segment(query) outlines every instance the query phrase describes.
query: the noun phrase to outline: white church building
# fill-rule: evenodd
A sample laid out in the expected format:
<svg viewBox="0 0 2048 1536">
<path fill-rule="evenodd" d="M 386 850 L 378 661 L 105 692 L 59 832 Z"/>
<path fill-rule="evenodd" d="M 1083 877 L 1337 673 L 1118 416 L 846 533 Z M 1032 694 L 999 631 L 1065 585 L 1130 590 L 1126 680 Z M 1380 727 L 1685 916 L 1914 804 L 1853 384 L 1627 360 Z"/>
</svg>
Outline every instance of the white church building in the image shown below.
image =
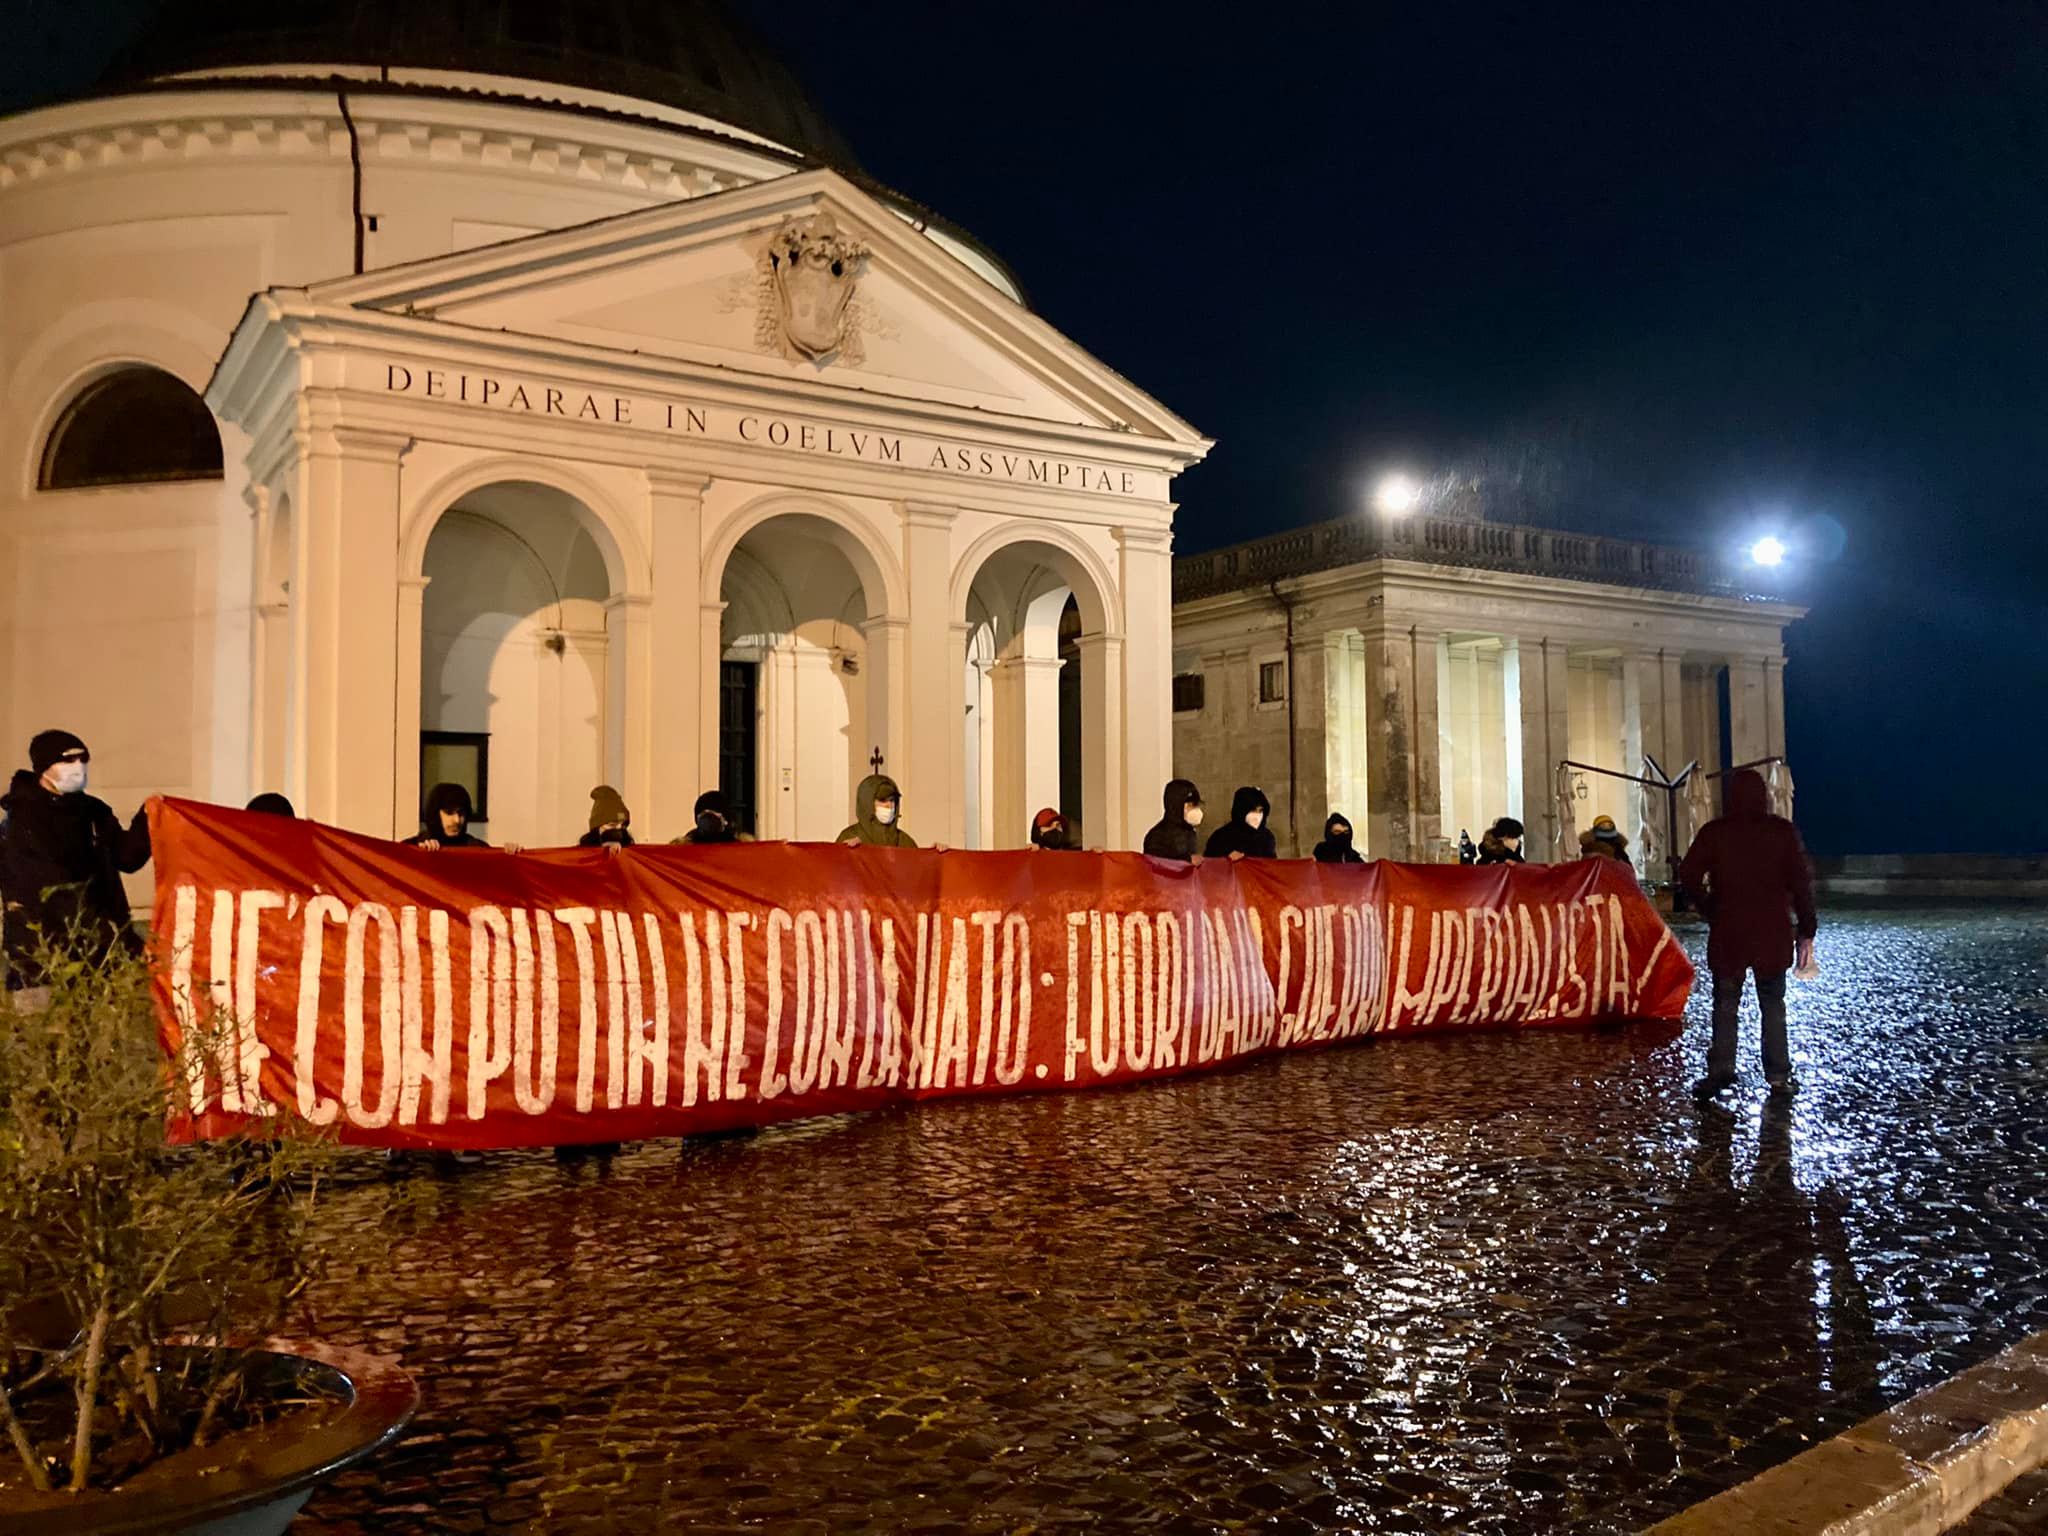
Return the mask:
<svg viewBox="0 0 2048 1536">
<path fill-rule="evenodd" d="M 1020 846 L 1037 806 L 1065 803 L 1096 845 L 1134 846 L 1169 774 L 1172 481 L 1211 446 L 1199 432 L 1033 315 L 999 260 L 934 214 L 866 179 L 781 68 L 714 4 L 371 4 L 173 6 L 92 95 L 0 119 L 0 740 L 61 724 L 92 744 L 96 790 L 123 808 L 156 791 L 230 803 L 280 789 L 308 816 L 382 836 L 413 832 L 425 782 L 467 782 L 492 840 L 553 845 L 580 833 L 593 784 L 619 786 L 644 837 L 684 831 L 699 791 L 723 785 L 762 837 L 828 838 L 851 817 L 853 786 L 877 758 L 906 790 L 905 824 L 927 843 Z"/>
</svg>

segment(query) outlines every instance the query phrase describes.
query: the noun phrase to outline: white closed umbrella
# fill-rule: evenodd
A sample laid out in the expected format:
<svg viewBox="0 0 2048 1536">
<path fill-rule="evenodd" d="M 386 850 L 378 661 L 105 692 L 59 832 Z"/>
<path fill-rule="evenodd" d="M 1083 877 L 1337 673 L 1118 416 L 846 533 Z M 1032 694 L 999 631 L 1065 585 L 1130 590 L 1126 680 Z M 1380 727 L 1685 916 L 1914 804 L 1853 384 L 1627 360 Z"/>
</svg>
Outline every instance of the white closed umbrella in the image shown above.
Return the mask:
<svg viewBox="0 0 2048 1536">
<path fill-rule="evenodd" d="M 1788 820 L 1793 820 L 1794 787 L 1789 765 L 1782 760 L 1774 760 L 1766 766 L 1765 774 L 1770 812 Z"/>
<path fill-rule="evenodd" d="M 1685 836 L 1688 848 L 1691 841 L 1713 816 L 1712 794 L 1708 777 L 1704 772 L 1696 772 L 1688 781 L 1685 788 Z"/>
<path fill-rule="evenodd" d="M 1574 856 L 1577 847 L 1576 802 L 1580 775 L 1561 762 L 1556 773 L 1555 793 L 1558 833 L 1557 844 L 1552 853 L 1553 859 L 1567 859 Z"/>
</svg>

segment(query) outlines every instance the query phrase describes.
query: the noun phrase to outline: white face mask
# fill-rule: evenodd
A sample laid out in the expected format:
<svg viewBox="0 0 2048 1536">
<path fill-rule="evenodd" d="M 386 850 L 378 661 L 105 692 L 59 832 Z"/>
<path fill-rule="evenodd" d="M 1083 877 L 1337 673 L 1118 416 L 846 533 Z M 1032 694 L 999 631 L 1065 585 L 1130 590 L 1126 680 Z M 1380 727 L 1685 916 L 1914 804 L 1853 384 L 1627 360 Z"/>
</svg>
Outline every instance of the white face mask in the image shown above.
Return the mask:
<svg viewBox="0 0 2048 1536">
<path fill-rule="evenodd" d="M 85 762 L 72 760 L 57 762 L 45 773 L 45 782 L 54 793 L 63 794 L 79 793 L 85 789 L 88 779 L 88 769 Z"/>
<path fill-rule="evenodd" d="M 1190 805 L 1183 810 L 1186 823 L 1193 828 L 1200 825 L 1204 818 L 1204 808 L 1199 805 Z"/>
<path fill-rule="evenodd" d="M 1265 812 L 1257 810 L 1247 813 L 1245 820 L 1248 827 L 1255 830 L 1261 826 L 1265 818 Z"/>
<path fill-rule="evenodd" d="M 898 814 L 898 807 L 892 803 L 883 803 L 876 806 L 874 812 L 875 820 L 880 824 L 885 826 L 893 824 Z"/>
</svg>

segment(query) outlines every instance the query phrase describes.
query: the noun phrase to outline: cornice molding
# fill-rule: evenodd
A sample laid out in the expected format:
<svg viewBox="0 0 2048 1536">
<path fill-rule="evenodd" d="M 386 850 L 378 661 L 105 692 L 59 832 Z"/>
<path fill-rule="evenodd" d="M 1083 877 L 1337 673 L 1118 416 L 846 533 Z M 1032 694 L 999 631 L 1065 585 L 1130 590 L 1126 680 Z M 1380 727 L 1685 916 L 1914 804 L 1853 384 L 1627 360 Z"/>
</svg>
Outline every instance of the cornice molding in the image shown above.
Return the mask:
<svg viewBox="0 0 2048 1536">
<path fill-rule="evenodd" d="M 541 106 L 433 103 L 372 96 L 354 109 L 366 166 L 417 166 L 531 174 L 587 187 L 596 184 L 641 194 L 653 203 L 686 200 L 788 174 L 790 167 L 763 157 L 758 173 L 737 164 L 730 148 L 697 141 L 692 131 L 570 119 Z M 10 124 L 0 121 L 0 192 L 68 175 L 145 166 L 233 161 L 347 163 L 350 137 L 339 111 L 240 110 L 225 101 L 187 98 L 150 112 L 150 98 L 124 98 L 136 109 L 131 117 L 6 137 Z M 508 113 L 531 115 L 529 127 L 494 124 L 489 119 Z M 18 126 L 38 128 L 34 113 Z"/>
</svg>

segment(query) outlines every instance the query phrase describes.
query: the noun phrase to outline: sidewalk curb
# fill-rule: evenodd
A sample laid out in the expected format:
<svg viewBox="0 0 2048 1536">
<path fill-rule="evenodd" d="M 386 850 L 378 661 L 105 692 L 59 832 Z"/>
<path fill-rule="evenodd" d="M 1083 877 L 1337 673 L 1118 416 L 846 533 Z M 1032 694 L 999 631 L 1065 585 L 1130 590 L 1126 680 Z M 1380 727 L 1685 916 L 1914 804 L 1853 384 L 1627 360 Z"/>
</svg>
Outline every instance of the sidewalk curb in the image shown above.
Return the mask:
<svg viewBox="0 0 2048 1536">
<path fill-rule="evenodd" d="M 2022 1474 L 2048 1462 L 2048 1332 L 2043 1332 L 1743 1484 L 1648 1528 L 1647 1536 L 1938 1536 Z"/>
</svg>

